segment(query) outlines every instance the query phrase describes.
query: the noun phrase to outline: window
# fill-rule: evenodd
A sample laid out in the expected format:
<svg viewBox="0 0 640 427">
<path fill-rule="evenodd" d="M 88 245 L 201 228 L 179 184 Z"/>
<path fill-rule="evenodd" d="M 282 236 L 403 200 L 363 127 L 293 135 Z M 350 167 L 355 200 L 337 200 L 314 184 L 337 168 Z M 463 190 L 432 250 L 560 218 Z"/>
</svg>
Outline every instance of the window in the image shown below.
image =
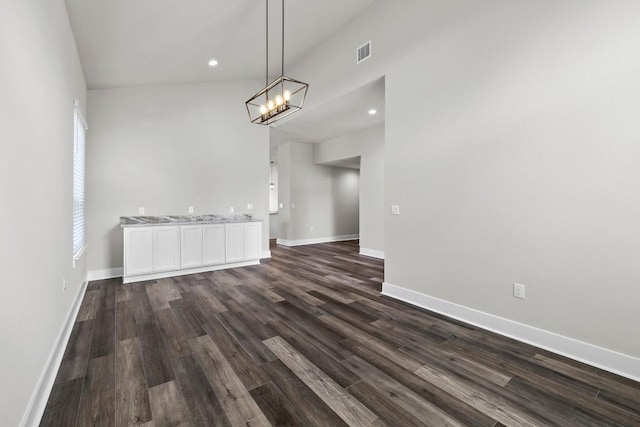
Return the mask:
<svg viewBox="0 0 640 427">
<path fill-rule="evenodd" d="M 74 140 L 73 163 L 73 251 L 74 265 L 82 254 L 86 246 L 85 207 L 85 134 L 87 127 L 79 109 L 79 104 L 75 100 L 74 107 Z"/>
</svg>

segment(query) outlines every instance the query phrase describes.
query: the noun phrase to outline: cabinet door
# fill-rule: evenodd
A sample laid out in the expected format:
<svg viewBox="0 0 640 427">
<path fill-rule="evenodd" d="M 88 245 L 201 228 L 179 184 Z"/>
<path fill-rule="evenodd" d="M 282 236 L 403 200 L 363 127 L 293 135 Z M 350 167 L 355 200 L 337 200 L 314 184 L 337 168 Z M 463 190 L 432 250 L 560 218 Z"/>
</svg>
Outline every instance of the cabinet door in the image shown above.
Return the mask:
<svg viewBox="0 0 640 427">
<path fill-rule="evenodd" d="M 212 224 L 203 226 L 203 264 L 208 265 L 221 264 L 225 262 L 225 224 Z"/>
<path fill-rule="evenodd" d="M 153 228 L 154 240 L 154 259 L 153 263 L 155 272 L 173 270 L 180 268 L 179 228 L 176 226 L 161 226 Z"/>
<path fill-rule="evenodd" d="M 226 263 L 244 261 L 244 223 L 232 223 L 230 224 L 225 224 L 225 240 L 226 244 L 225 253 Z"/>
<path fill-rule="evenodd" d="M 189 268 L 198 267 L 203 264 L 203 225 L 189 225 L 180 227 L 181 263 L 181 268 Z"/>
<path fill-rule="evenodd" d="M 124 229 L 124 275 L 128 276 L 149 273 L 153 272 L 153 233 L 151 228 L 143 227 L 132 227 Z"/>
<path fill-rule="evenodd" d="M 246 223 L 244 229 L 244 256 L 245 260 L 253 260 L 260 259 L 261 251 L 261 223 L 257 222 L 252 223 Z"/>
</svg>

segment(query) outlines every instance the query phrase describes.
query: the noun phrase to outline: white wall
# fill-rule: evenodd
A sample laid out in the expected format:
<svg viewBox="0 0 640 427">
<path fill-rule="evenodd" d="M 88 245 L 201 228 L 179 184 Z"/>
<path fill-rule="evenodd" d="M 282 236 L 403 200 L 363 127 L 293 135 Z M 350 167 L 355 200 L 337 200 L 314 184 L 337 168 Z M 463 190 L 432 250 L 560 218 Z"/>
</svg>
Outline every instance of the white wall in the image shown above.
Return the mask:
<svg viewBox="0 0 640 427">
<path fill-rule="evenodd" d="M 287 74 L 311 83 L 302 114 L 365 85 L 385 75 L 386 71 L 393 62 L 404 61 L 406 54 L 414 46 L 446 29 L 465 25 L 465 21 L 474 16 L 483 14 L 488 5 L 484 2 L 465 0 L 419 0 L 385 1 L 378 0 L 374 2 L 358 16 L 321 43 L 308 55 L 302 60 L 287 66 Z M 372 40 L 372 56 L 359 64 L 356 64 L 356 49 L 368 40 Z M 490 4 L 503 3 L 509 0 L 491 0 Z M 580 5 L 579 0 L 574 0 L 574 4 Z"/>
<path fill-rule="evenodd" d="M 2 146 L 0 161 L 0 256 L 2 270 L 0 309 L 0 379 L 0 418 L 2 425 L 13 426 L 19 425 L 46 369 L 50 355 L 74 301 L 83 285 L 86 253 L 74 270 L 72 263 L 73 102 L 76 98 L 84 111 L 86 104 L 86 86 L 63 0 L 3 0 L 0 5 L 0 139 Z M 67 281 L 67 290 L 63 293 L 62 280 Z"/>
<path fill-rule="evenodd" d="M 334 231 L 334 236 L 342 236 L 359 235 L 359 199 L 360 177 L 360 171 L 356 169 L 337 167 L 330 167 L 332 176 L 332 181 L 333 211 L 332 213 L 335 220 Z"/>
<path fill-rule="evenodd" d="M 271 171 L 270 175 L 269 196 L 269 212 L 270 210 L 269 219 L 269 238 L 274 239 L 278 237 L 278 195 L 279 189 L 278 170 L 277 163 L 273 162 L 274 163 L 270 163 Z M 271 184 L 273 184 L 275 188 L 271 188 Z"/>
<path fill-rule="evenodd" d="M 376 2 L 348 27 L 336 33 L 303 62 L 289 69 L 292 76 L 314 83 L 305 109 L 324 103 L 384 74 L 386 87 L 385 186 L 385 281 L 394 285 L 609 350 L 611 354 L 631 356 L 627 373 L 640 378 L 640 340 L 633 339 L 635 325 L 640 324 L 639 218 L 640 208 L 637 187 L 640 175 L 639 79 L 640 5 L 637 1 L 492 2 L 409 0 L 405 2 Z M 357 67 L 353 62 L 353 52 L 358 45 L 372 38 L 374 56 Z M 527 300 L 512 298 L 512 282 L 527 284 Z M 390 216 L 389 205 L 400 204 L 401 216 Z"/>
<path fill-rule="evenodd" d="M 360 156 L 359 199 L 359 231 L 361 251 L 365 253 L 375 253 L 384 257 L 384 161 L 384 124 L 364 131 L 346 135 L 313 145 L 314 161 L 318 164 L 328 163 Z"/>
<path fill-rule="evenodd" d="M 292 143 L 288 143 L 282 145 L 277 148 L 278 178 L 278 200 L 282 207 L 278 209 L 278 214 L 274 219 L 278 221 L 277 232 L 280 239 L 286 239 L 292 235 L 291 216 L 291 208 L 290 204 L 291 198 L 291 167 L 291 155 Z"/>
<path fill-rule="evenodd" d="M 269 148 L 267 128 L 251 124 L 244 109 L 244 99 L 256 89 L 251 82 L 225 82 L 214 84 L 203 84 L 88 91 L 90 130 L 87 153 L 88 175 L 87 179 L 89 242 L 93 249 L 88 262 L 89 271 L 99 271 L 122 267 L 122 232 L 118 222 L 120 216 L 137 215 L 139 207 L 144 207 L 147 215 L 186 214 L 192 205 L 197 213 L 227 213 L 232 205 L 237 213 L 251 213 L 263 221 L 263 250 L 268 251 L 268 210 Z M 249 202 L 255 207 L 251 212 L 246 208 Z"/>
<path fill-rule="evenodd" d="M 278 212 L 278 168 L 276 162 L 270 164 L 271 172 L 270 171 L 269 194 L 269 212 Z M 271 184 L 273 184 L 275 188 L 271 188 Z"/>
<path fill-rule="evenodd" d="M 280 242 L 294 244 L 312 240 L 325 239 L 330 240 L 337 237 L 357 235 L 359 227 L 358 199 L 359 175 L 358 170 L 319 165 L 313 163 L 313 148 L 311 144 L 289 142 L 278 147 L 279 185 L 280 183 L 279 200 L 284 206 L 278 213 L 279 225 L 278 229 Z"/>
<path fill-rule="evenodd" d="M 639 72 L 640 6 L 637 2 L 580 2 L 580 7 L 545 2 L 519 4 L 503 3 L 462 27 L 443 31 L 425 42 L 387 72 L 387 136 L 388 204 L 400 204 L 402 216 L 388 217 L 386 235 L 387 263 L 386 282 L 640 358 L 640 340 L 630 338 L 640 321 L 640 271 L 637 264 L 640 257 L 640 200 L 636 183 L 640 182 Z M 527 299 L 523 301 L 512 297 L 512 282 L 527 284 Z M 429 96 L 415 97 L 416 91 Z"/>
</svg>

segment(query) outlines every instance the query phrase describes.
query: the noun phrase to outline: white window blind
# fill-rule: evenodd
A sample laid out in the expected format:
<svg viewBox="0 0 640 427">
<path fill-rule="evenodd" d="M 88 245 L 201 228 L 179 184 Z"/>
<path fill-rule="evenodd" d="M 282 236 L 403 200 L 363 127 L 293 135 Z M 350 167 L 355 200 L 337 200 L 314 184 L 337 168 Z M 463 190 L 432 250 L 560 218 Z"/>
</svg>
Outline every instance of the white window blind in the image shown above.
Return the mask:
<svg viewBox="0 0 640 427">
<path fill-rule="evenodd" d="M 74 261 L 80 257 L 86 246 L 85 207 L 85 133 L 87 129 L 86 123 L 83 118 L 80 112 L 77 100 L 74 104 L 74 141 L 73 164 L 73 251 Z"/>
</svg>

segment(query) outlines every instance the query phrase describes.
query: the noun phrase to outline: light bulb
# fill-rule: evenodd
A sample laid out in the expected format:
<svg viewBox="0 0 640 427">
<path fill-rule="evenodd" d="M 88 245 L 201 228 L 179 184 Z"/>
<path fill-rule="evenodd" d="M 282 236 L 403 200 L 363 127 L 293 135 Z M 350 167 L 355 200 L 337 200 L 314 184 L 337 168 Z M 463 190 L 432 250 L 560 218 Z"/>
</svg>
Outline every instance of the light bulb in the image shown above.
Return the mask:
<svg viewBox="0 0 640 427">
<path fill-rule="evenodd" d="M 281 106 L 283 103 L 283 99 L 281 95 L 277 95 L 276 98 L 276 104 L 277 106 Z"/>
<path fill-rule="evenodd" d="M 275 104 L 274 104 L 273 100 L 269 100 L 267 104 L 268 110 L 270 111 L 274 109 L 275 108 Z"/>
<path fill-rule="evenodd" d="M 287 103 L 290 100 L 291 96 L 291 92 L 289 90 L 285 90 L 283 94 L 284 95 L 284 99 Z"/>
<path fill-rule="evenodd" d="M 260 113 L 261 115 L 265 115 L 268 111 L 267 107 L 264 104 L 260 106 Z"/>
</svg>

